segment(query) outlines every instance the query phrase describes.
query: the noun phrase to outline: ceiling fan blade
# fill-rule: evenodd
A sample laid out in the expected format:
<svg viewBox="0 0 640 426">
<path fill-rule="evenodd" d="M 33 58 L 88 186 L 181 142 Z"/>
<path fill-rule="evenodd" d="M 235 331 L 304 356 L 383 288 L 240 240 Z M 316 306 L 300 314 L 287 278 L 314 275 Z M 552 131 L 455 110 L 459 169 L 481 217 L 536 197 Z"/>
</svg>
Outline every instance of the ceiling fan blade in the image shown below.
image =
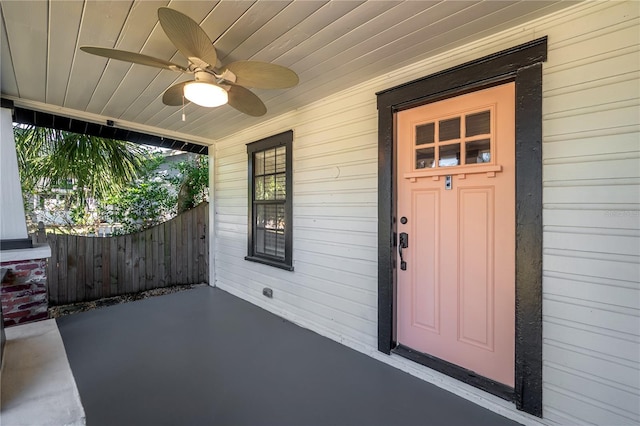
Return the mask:
<svg viewBox="0 0 640 426">
<path fill-rule="evenodd" d="M 247 87 L 265 89 L 277 89 L 293 87 L 298 84 L 299 78 L 295 72 L 286 67 L 274 64 L 256 61 L 239 61 L 228 64 L 226 68 L 236 75 L 236 84 Z"/>
<path fill-rule="evenodd" d="M 137 53 L 122 50 L 107 48 L 92 46 L 83 46 L 79 48 L 83 51 L 91 54 L 113 59 L 160 68 L 172 70 L 172 71 L 187 72 L 188 70 L 181 66 L 171 62 L 149 56 Z"/>
<path fill-rule="evenodd" d="M 165 7 L 158 8 L 158 15 L 159 21 L 165 33 L 182 55 L 197 66 L 203 68 L 216 66 L 217 58 L 217 54 L 212 42 L 202 28 L 191 18 L 173 9 Z"/>
<path fill-rule="evenodd" d="M 264 115 L 267 111 L 266 107 L 259 97 L 249 90 L 241 86 L 231 85 L 231 86 L 228 92 L 228 104 L 239 111 L 246 114 L 256 117 Z"/>
<path fill-rule="evenodd" d="M 183 96 L 184 85 L 191 81 L 183 81 L 185 82 L 178 83 L 168 88 L 164 93 L 162 98 L 162 102 L 166 105 L 171 106 L 180 106 L 188 104 L 190 101 Z"/>
</svg>

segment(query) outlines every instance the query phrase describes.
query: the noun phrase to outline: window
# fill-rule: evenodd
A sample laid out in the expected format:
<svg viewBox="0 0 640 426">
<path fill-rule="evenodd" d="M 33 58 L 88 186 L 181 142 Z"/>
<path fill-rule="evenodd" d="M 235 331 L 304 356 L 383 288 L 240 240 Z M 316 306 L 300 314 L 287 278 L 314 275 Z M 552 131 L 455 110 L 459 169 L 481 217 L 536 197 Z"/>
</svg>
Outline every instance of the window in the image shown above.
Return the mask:
<svg viewBox="0 0 640 426">
<path fill-rule="evenodd" d="M 293 270 L 292 261 L 292 153 L 293 131 L 288 131 L 283 133 L 254 142 L 247 145 L 248 159 L 248 199 L 249 203 L 248 238 L 248 254 L 244 259 L 262 263 L 289 270 Z"/>
<path fill-rule="evenodd" d="M 491 127 L 491 118 L 493 114 L 493 107 L 450 118 L 441 118 L 428 123 L 415 126 L 415 170 L 419 169 L 456 166 L 484 163 L 492 163 L 492 154 L 491 142 L 494 137 Z"/>
</svg>

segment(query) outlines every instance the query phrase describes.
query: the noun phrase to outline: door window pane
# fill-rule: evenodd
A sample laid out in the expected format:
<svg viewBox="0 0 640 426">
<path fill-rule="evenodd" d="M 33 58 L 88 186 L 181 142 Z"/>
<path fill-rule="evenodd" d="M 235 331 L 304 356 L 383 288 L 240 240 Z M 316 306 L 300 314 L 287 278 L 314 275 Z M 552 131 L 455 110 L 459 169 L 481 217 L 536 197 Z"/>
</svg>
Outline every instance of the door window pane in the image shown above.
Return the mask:
<svg viewBox="0 0 640 426">
<path fill-rule="evenodd" d="M 430 148 L 424 148 L 416 150 L 416 162 L 415 168 L 417 169 L 430 168 L 434 167 L 435 158 L 434 153 L 434 147 Z"/>
<path fill-rule="evenodd" d="M 457 144 L 443 145 L 439 147 L 439 160 L 438 165 L 441 167 L 446 167 L 455 166 L 459 165 L 460 159 L 460 144 L 455 143 Z"/>
<path fill-rule="evenodd" d="M 490 111 L 485 111 L 481 112 L 468 115 L 465 117 L 466 133 L 465 131 L 467 137 L 485 134 L 490 134 Z"/>
<path fill-rule="evenodd" d="M 460 138 L 460 117 L 456 117 L 451 119 L 445 120 L 439 122 L 439 141 L 445 141 L 452 140 Z"/>
<path fill-rule="evenodd" d="M 435 139 L 435 123 L 429 123 L 417 126 L 416 126 L 415 130 L 416 134 L 416 145 L 421 145 L 425 144 L 434 143 Z"/>
<path fill-rule="evenodd" d="M 485 163 L 491 162 L 490 139 L 483 139 L 481 140 L 474 141 L 466 143 L 466 164 Z"/>
</svg>

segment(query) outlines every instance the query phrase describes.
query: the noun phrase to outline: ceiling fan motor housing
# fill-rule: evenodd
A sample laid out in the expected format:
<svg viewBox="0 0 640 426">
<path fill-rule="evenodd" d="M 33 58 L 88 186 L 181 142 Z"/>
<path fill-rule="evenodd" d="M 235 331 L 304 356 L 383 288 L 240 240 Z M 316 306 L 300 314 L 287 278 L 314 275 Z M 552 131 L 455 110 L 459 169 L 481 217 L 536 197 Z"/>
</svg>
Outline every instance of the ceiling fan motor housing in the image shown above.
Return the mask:
<svg viewBox="0 0 640 426">
<path fill-rule="evenodd" d="M 216 84 L 216 77 L 213 75 L 205 71 L 196 71 L 195 74 L 195 81 L 200 82 L 214 84 Z"/>
</svg>

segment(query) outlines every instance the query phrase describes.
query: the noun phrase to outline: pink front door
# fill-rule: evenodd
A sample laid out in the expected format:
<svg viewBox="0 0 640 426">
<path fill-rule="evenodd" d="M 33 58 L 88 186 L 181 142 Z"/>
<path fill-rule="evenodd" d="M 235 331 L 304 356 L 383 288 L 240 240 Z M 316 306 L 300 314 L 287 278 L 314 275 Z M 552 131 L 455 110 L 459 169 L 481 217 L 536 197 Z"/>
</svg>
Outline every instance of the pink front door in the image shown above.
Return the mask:
<svg viewBox="0 0 640 426">
<path fill-rule="evenodd" d="M 399 112 L 396 123 L 398 150 L 397 165 L 399 246 L 406 245 L 398 254 L 397 284 L 397 342 L 418 351 L 444 360 L 506 385 L 514 387 L 515 309 L 515 180 L 514 111 L 515 101 L 514 84 L 510 83 Z"/>
</svg>

